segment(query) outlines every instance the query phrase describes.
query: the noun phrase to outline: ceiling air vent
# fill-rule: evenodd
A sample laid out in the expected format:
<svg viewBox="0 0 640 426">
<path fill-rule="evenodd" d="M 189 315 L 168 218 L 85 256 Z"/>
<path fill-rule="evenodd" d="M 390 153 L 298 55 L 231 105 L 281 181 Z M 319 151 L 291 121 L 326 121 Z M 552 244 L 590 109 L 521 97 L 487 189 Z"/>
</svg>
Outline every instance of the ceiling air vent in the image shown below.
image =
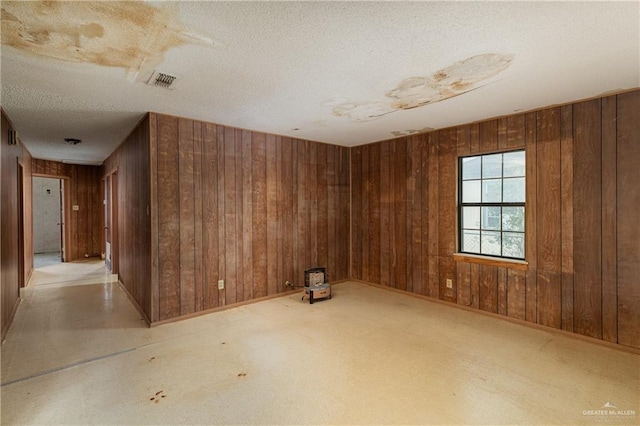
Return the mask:
<svg viewBox="0 0 640 426">
<path fill-rule="evenodd" d="M 155 71 L 151 76 L 147 83 L 148 84 L 154 86 L 162 87 L 168 89 L 173 89 L 172 84 L 176 81 L 177 77 L 163 72 Z"/>
</svg>

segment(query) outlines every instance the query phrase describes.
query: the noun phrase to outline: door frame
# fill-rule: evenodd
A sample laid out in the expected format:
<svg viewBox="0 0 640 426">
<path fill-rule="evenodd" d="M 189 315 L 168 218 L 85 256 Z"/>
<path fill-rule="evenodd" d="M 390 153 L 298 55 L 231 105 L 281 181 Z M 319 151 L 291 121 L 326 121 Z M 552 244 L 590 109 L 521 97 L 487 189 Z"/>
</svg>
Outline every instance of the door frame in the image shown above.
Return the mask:
<svg viewBox="0 0 640 426">
<path fill-rule="evenodd" d="M 118 170 L 115 168 L 106 174 L 103 179 L 103 190 L 104 198 L 103 203 L 105 208 L 104 213 L 104 232 L 103 236 L 104 244 L 103 249 L 106 255 L 106 243 L 110 242 L 110 259 L 105 259 L 105 264 L 110 266 L 110 270 L 112 274 L 118 274 L 119 270 L 119 250 L 118 237 L 119 233 L 118 226 Z"/>
<path fill-rule="evenodd" d="M 18 209 L 18 254 L 19 252 L 18 261 L 18 288 L 20 289 L 26 286 L 25 248 L 24 205 L 24 168 L 20 160 L 18 160 L 17 172 L 18 174 L 18 190 L 17 188 L 18 201 L 17 205 Z"/>
<path fill-rule="evenodd" d="M 37 173 L 32 173 L 32 178 L 35 177 L 47 178 L 60 180 L 61 190 L 61 205 L 62 209 L 61 214 L 61 240 L 62 244 L 61 251 L 61 262 L 68 262 L 72 260 L 70 255 L 69 244 L 71 240 L 70 223 L 71 200 L 70 193 L 70 177 Z M 32 210 L 32 217 L 33 215 L 33 208 Z M 33 235 L 31 237 L 33 240 Z"/>
</svg>

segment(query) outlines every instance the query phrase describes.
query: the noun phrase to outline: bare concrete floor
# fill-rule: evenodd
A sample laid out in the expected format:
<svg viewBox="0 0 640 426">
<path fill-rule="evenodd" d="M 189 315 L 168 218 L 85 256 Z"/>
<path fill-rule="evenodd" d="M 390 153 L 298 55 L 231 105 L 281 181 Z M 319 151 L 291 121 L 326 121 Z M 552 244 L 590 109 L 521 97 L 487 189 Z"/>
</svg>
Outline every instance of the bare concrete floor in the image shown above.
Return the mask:
<svg viewBox="0 0 640 426">
<path fill-rule="evenodd" d="M 639 424 L 640 356 L 357 283 L 335 284 L 332 299 L 310 304 L 292 295 L 149 329 L 100 261 L 54 265 L 35 272 L 2 349 L 1 423 L 7 424 Z"/>
</svg>

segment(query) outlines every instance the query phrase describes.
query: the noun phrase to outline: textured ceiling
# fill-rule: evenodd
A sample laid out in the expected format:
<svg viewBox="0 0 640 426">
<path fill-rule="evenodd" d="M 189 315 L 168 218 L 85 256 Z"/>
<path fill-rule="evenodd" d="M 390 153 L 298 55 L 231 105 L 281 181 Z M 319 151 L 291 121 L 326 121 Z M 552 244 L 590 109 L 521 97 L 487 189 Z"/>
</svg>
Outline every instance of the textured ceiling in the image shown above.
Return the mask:
<svg viewBox="0 0 640 426">
<path fill-rule="evenodd" d="M 628 2 L 156 2 L 2 2 L 1 102 L 33 157 L 81 163 L 103 161 L 127 135 L 147 110 L 300 138 L 351 146 L 561 103 L 640 86 L 640 2 Z M 155 70 L 179 76 L 171 90 L 145 84 Z M 83 143 L 72 147 L 63 141 L 67 137 L 83 139 Z"/>
</svg>

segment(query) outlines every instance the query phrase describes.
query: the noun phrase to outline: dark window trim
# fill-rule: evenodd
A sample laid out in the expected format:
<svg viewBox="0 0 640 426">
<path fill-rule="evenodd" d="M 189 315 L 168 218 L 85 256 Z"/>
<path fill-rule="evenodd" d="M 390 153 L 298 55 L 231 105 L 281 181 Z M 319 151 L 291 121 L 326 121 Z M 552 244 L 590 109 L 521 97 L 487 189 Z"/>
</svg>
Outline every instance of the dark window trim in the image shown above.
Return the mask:
<svg viewBox="0 0 640 426">
<path fill-rule="evenodd" d="M 517 261 L 526 261 L 526 243 L 524 249 L 524 255 L 522 258 L 499 255 L 495 255 L 463 251 L 463 223 L 463 218 L 462 211 L 463 207 L 524 207 L 526 216 L 526 202 L 494 202 L 473 202 L 463 203 L 462 198 L 462 190 L 463 182 L 467 181 L 481 180 L 479 181 L 494 179 L 504 181 L 504 162 L 502 163 L 501 178 L 492 178 L 482 179 L 482 163 L 481 161 L 480 175 L 480 179 L 470 179 L 464 180 L 462 170 L 463 159 L 473 157 L 481 157 L 498 154 L 503 154 L 515 152 L 525 152 L 525 149 L 521 149 L 508 150 L 484 153 L 479 153 L 461 156 L 458 157 L 458 195 L 457 193 L 458 201 L 457 205 L 458 215 L 458 249 L 460 255 L 468 255 L 486 257 L 496 259 L 501 259 Z M 520 233 L 524 235 L 526 241 L 526 220 L 525 223 L 525 229 L 523 232 L 517 231 L 502 231 L 502 220 L 500 223 L 500 230 L 486 230 L 493 232 L 509 232 Z M 526 181 L 526 169 L 525 171 L 525 183 Z M 481 232 L 480 228 L 477 232 Z M 518 176 L 512 177 L 517 178 Z"/>
</svg>

